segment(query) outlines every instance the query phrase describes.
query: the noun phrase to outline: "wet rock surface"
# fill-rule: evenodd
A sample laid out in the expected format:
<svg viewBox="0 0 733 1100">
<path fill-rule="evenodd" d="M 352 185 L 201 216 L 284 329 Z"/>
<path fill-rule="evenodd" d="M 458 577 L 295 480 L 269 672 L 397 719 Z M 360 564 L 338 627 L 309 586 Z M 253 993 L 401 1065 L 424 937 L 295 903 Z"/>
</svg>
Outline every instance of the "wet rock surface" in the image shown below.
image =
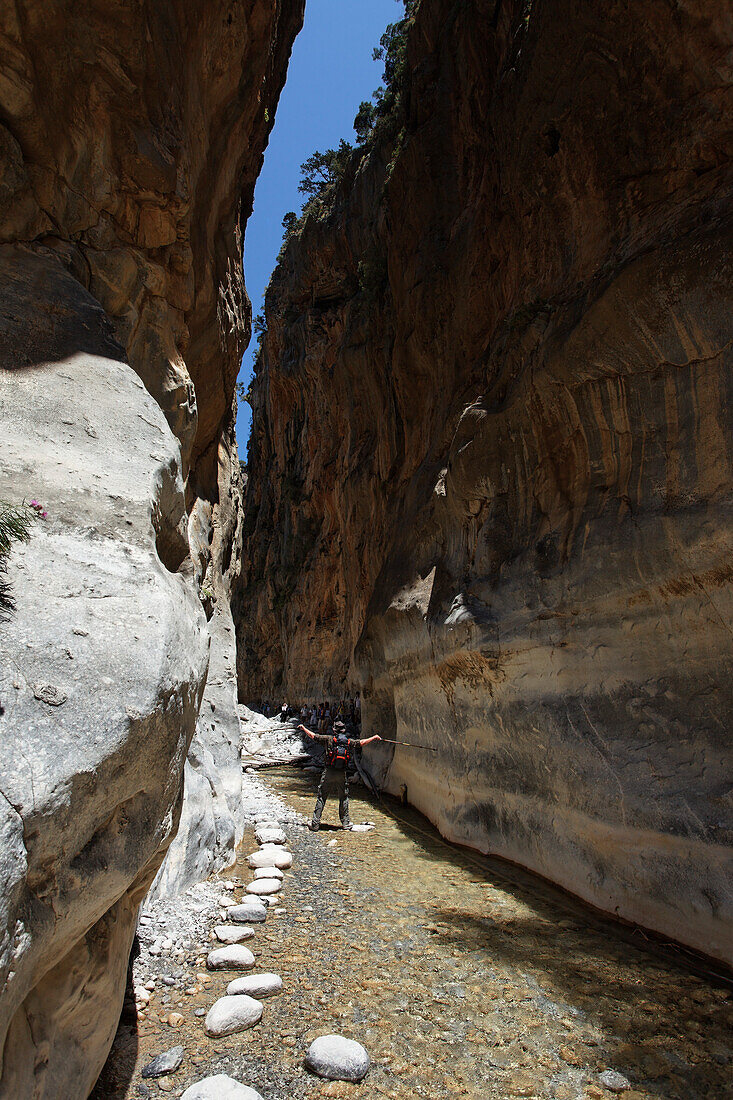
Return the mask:
<svg viewBox="0 0 733 1100">
<path fill-rule="evenodd" d="M 305 1064 L 310 1071 L 323 1078 L 353 1082 L 357 1082 L 363 1079 L 369 1070 L 370 1062 L 368 1053 L 364 1047 L 355 1041 L 336 1034 L 319 1037 L 312 1042 L 306 1055 Z"/>
<path fill-rule="evenodd" d="M 607 920 L 522 870 L 449 847 L 420 815 L 389 802 L 389 811 L 365 801 L 361 787 L 352 789 L 352 817 L 376 822 L 375 831 L 358 835 L 335 828 L 327 812 L 323 831 L 312 835 L 305 827 L 315 800 L 315 780 L 302 772 L 267 772 L 267 787 L 285 799 L 292 815 L 284 824 L 295 867 L 285 875 L 281 906 L 270 911 L 251 945 L 260 970 L 280 974 L 286 987 L 279 996 L 265 999 L 260 1024 L 235 1035 L 210 1038 L 197 1014 L 224 995 L 232 974 L 202 974 L 211 930 L 218 921 L 219 901 L 231 896 L 222 880 L 246 877 L 251 832 L 245 832 L 244 849 L 230 873 L 187 893 L 165 918 L 182 931 L 183 957 L 178 965 L 143 948 L 134 965 L 136 986 L 156 976 L 155 987 L 135 1026 L 124 1019 L 94 1100 L 137 1100 L 140 1067 L 166 1045 L 168 1012 L 178 1011 L 184 1020 L 174 1034 L 187 1053 L 183 1067 L 170 1077 L 177 1095 L 203 1077 L 223 1073 L 256 1089 L 267 1100 L 313 1100 L 321 1096 L 362 1096 L 409 1100 L 537 1098 L 541 1100 L 610 1100 L 616 1094 L 602 1084 L 602 1075 L 611 1071 L 628 1079 L 630 1100 L 721 1100 L 733 1069 L 733 997 L 730 987 L 690 971 L 681 956 Z M 373 1061 L 365 1085 L 319 1081 L 303 1068 L 310 1043 L 329 1032 L 362 1042 Z M 249 776 L 248 796 L 265 800 L 266 787 Z"/>
</svg>

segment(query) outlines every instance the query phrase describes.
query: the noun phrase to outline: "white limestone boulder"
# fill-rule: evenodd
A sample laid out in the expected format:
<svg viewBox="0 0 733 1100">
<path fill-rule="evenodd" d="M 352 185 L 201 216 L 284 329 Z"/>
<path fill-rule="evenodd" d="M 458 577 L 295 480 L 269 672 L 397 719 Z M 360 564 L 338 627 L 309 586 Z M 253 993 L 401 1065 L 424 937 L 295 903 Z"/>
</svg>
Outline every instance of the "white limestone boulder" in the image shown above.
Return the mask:
<svg viewBox="0 0 733 1100">
<path fill-rule="evenodd" d="M 240 944 L 230 944 L 220 948 L 216 948 L 207 955 L 207 968 L 211 970 L 234 969 L 251 969 L 254 965 L 256 959 L 250 950 Z"/>
<path fill-rule="evenodd" d="M 276 995 L 283 990 L 283 981 L 279 975 L 272 973 L 262 973 L 246 975 L 231 981 L 227 987 L 227 995 L 234 995 L 245 994 L 256 998 Z"/>
<path fill-rule="evenodd" d="M 207 1034 L 213 1037 L 217 1037 L 232 1034 L 249 1028 L 257 1024 L 261 1018 L 263 1010 L 262 1003 L 246 995 L 223 996 L 216 1001 L 207 1014 L 205 1021 L 205 1029 Z"/>
</svg>

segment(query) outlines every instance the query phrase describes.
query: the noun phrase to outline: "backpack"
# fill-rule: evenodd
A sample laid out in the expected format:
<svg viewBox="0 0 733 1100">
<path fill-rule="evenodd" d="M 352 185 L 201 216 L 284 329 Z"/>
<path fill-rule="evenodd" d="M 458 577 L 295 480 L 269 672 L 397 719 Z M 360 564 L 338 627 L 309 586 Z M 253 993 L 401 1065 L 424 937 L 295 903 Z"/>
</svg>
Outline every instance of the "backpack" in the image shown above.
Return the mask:
<svg viewBox="0 0 733 1100">
<path fill-rule="evenodd" d="M 351 755 L 348 735 L 340 731 L 331 741 L 326 749 L 326 763 L 329 767 L 346 768 L 350 760 Z"/>
</svg>

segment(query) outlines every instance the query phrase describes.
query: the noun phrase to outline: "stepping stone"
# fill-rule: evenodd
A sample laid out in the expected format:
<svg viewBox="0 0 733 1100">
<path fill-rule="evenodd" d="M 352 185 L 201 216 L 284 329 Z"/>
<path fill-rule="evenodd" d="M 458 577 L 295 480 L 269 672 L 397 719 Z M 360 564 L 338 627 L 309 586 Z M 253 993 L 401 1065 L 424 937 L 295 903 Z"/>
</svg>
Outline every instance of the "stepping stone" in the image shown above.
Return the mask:
<svg viewBox="0 0 733 1100">
<path fill-rule="evenodd" d="M 605 1070 L 599 1074 L 599 1082 L 602 1086 L 610 1091 L 617 1093 L 629 1090 L 631 1089 L 631 1085 L 628 1079 L 616 1070 Z"/>
<path fill-rule="evenodd" d="M 241 925 L 236 927 L 231 925 L 219 925 L 214 928 L 214 933 L 219 941 L 226 944 L 238 944 L 254 936 L 254 929 Z"/>
<path fill-rule="evenodd" d="M 254 869 L 254 879 L 256 880 L 266 878 L 276 878 L 282 880 L 284 879 L 284 873 L 280 868 L 273 866 L 258 867 Z"/>
<path fill-rule="evenodd" d="M 270 845 L 264 847 L 258 851 L 250 854 L 247 861 L 250 868 L 261 868 L 272 866 L 282 869 L 287 869 L 291 867 L 293 861 L 291 853 L 279 846 Z"/>
<path fill-rule="evenodd" d="M 262 819 L 255 822 L 255 829 L 273 828 L 278 829 L 281 827 L 280 822 L 276 819 L 271 818 L 267 819 Z"/>
<path fill-rule="evenodd" d="M 208 1035 L 216 1037 L 232 1034 L 249 1028 L 258 1023 L 262 1016 L 263 1006 L 260 1002 L 246 995 L 225 996 L 216 1001 L 207 1014 L 205 1021 L 205 1029 Z"/>
<path fill-rule="evenodd" d="M 180 1100 L 263 1100 L 261 1094 L 237 1081 L 226 1074 L 216 1074 L 193 1084 L 182 1095 Z"/>
<path fill-rule="evenodd" d="M 249 949 L 240 945 L 234 944 L 212 950 L 207 957 L 207 968 L 211 970 L 228 969 L 251 969 L 254 965 L 256 959 Z"/>
<path fill-rule="evenodd" d="M 281 977 L 273 973 L 264 973 L 260 974 L 252 974 L 232 980 L 227 987 L 227 995 L 245 994 L 254 997 L 265 997 L 274 995 L 281 992 L 283 988 L 283 983 Z"/>
<path fill-rule="evenodd" d="M 305 1059 L 306 1068 L 319 1076 L 332 1080 L 340 1080 L 357 1082 L 363 1079 L 370 1067 L 370 1058 L 368 1052 L 360 1043 L 335 1034 L 330 1034 L 316 1038 L 310 1046 Z"/>
<path fill-rule="evenodd" d="M 272 844 L 279 845 L 285 845 L 288 841 L 285 833 L 280 827 L 264 827 L 255 830 L 255 837 L 259 845 L 265 845 Z"/>
<path fill-rule="evenodd" d="M 282 887 L 282 883 L 279 879 L 273 878 L 263 878 L 250 883 L 246 888 L 247 894 L 263 896 L 274 894 L 280 891 Z"/>
<path fill-rule="evenodd" d="M 256 898 L 249 898 L 245 901 L 228 909 L 227 915 L 230 920 L 240 924 L 259 923 L 265 921 L 267 910 L 265 904 Z"/>
<path fill-rule="evenodd" d="M 141 1072 L 142 1078 L 156 1078 L 175 1071 L 182 1065 L 184 1050 L 183 1046 L 177 1046 L 165 1052 L 158 1055 L 149 1062 L 142 1068 Z"/>
</svg>

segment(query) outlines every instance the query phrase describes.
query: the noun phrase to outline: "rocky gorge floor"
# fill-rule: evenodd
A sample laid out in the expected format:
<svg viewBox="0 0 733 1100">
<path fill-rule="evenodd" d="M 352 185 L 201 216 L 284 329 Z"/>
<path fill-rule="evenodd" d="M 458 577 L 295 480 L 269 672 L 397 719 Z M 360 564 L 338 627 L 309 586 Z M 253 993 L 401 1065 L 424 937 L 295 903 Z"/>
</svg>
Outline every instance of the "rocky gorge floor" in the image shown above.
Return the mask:
<svg viewBox="0 0 733 1100">
<path fill-rule="evenodd" d="M 604 918 L 520 869 L 448 846 L 420 815 L 391 801 L 375 804 L 360 787 L 352 789 L 352 821 L 374 821 L 374 831 L 346 833 L 331 826 L 314 835 L 306 829 L 315 795 L 315 775 L 290 766 L 243 776 L 243 800 L 252 822 L 233 866 L 178 898 L 159 902 L 142 911 L 128 999 L 113 1050 L 92 1100 L 131 1100 L 166 1093 L 180 1098 L 195 1081 L 226 1073 L 269 1100 L 309 1100 L 318 1096 L 412 1098 L 605 1100 L 620 1091 L 631 1100 L 718 1100 L 731 1095 L 733 1002 L 731 985 L 691 969 L 682 956 Z M 207 970 L 207 953 L 220 945 L 212 929 L 237 926 L 225 920 L 227 908 L 242 899 L 253 876 L 246 857 L 257 848 L 252 825 L 263 817 L 282 824 L 293 859 L 276 900 L 245 944 L 255 956 L 253 973 L 269 972 L 282 978 L 283 991 L 265 999 L 257 1026 L 224 1037 L 206 1035 L 207 1013 L 240 972 Z M 307 1071 L 303 1061 L 314 1038 L 333 1032 L 361 1042 L 372 1056 L 370 1072 L 360 1084 L 322 1080 Z M 159 1078 L 143 1078 L 142 1071 L 152 1058 L 180 1046 L 180 1068 Z M 337 806 L 328 804 L 323 821 L 337 821 Z"/>
</svg>

